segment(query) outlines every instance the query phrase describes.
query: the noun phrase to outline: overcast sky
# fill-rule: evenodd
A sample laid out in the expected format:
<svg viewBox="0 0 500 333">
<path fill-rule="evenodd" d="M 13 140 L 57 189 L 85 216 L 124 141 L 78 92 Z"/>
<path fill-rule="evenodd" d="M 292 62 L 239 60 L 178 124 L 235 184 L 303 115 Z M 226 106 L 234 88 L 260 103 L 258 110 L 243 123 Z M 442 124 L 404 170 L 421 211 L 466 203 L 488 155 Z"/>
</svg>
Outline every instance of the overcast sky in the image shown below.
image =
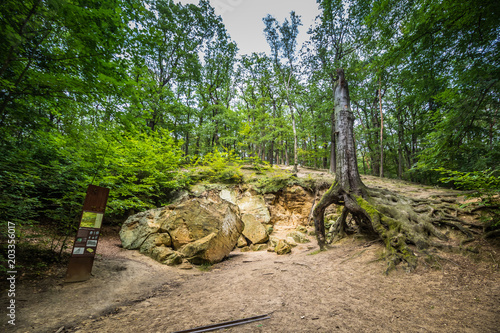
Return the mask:
<svg viewBox="0 0 500 333">
<path fill-rule="evenodd" d="M 211 5 L 215 8 L 216 14 L 221 15 L 230 36 L 238 45 L 240 54 L 249 54 L 253 52 L 265 52 L 269 54 L 270 49 L 267 43 L 263 32 L 264 24 L 262 20 L 267 14 L 272 14 L 281 24 L 285 18 L 289 18 L 289 13 L 293 10 L 300 16 L 303 24 L 300 28 L 298 37 L 299 49 L 302 43 L 308 39 L 307 31 L 313 23 L 315 18 L 319 13 L 318 6 L 315 0 L 210 0 Z M 184 4 L 191 3 L 198 4 L 198 0 L 175 0 Z"/>
</svg>

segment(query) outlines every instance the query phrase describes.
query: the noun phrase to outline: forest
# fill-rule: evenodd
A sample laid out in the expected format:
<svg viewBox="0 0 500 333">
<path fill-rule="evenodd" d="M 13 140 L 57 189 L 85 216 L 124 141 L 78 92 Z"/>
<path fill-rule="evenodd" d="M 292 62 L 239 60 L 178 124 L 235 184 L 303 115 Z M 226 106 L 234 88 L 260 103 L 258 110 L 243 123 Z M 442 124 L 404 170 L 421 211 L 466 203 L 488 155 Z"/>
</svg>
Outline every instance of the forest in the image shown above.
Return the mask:
<svg viewBox="0 0 500 333">
<path fill-rule="evenodd" d="M 269 53 L 238 54 L 238 48 L 208 0 L 200 0 L 198 5 L 177 3 L 171 0 L 4 0 L 0 5 L 0 202 L 2 234 L 6 233 L 8 220 L 27 228 L 39 225 L 50 226 L 69 236 L 76 228 L 87 184 L 111 188 L 106 215 L 109 221 L 123 221 L 129 214 L 168 204 L 172 194 L 203 178 L 216 182 L 240 182 L 238 167 L 244 163 L 270 167 L 274 165 L 327 169 L 334 173 L 335 160 L 334 92 L 339 68 L 344 69 L 354 116 L 354 135 L 359 173 L 498 195 L 499 188 L 500 144 L 500 4 L 490 0 L 317 0 L 320 13 L 302 46 L 297 41 L 302 13 L 291 12 L 287 18 L 263 17 L 261 29 L 269 45 Z"/>
</svg>

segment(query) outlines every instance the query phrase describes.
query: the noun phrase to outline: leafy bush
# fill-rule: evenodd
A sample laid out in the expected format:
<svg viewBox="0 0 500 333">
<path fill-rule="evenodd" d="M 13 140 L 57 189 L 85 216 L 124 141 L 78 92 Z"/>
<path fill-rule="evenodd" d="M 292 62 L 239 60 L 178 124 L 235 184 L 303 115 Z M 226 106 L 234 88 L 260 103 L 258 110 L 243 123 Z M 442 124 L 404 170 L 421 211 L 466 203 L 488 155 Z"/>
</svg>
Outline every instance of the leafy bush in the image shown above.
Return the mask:
<svg viewBox="0 0 500 333">
<path fill-rule="evenodd" d="M 257 171 L 257 174 L 262 174 L 263 172 L 271 169 L 271 167 L 269 163 L 265 161 L 262 161 L 259 157 L 255 156 L 252 156 L 245 160 L 245 163 L 247 163 L 251 164 L 253 169 Z"/>
<path fill-rule="evenodd" d="M 0 220 L 3 224 L 9 221 L 16 222 L 19 226 L 41 221 L 52 222 L 62 233 L 71 232 L 77 225 L 87 186 L 91 183 L 111 189 L 106 212 L 107 218 L 120 219 L 129 213 L 163 205 L 169 201 L 171 192 L 187 185 L 188 175 L 178 170 L 182 155 L 180 143 L 176 143 L 167 131 L 161 131 L 120 135 L 118 128 L 115 133 L 108 131 L 105 135 L 90 131 L 71 136 L 47 132 L 36 133 L 32 140 L 24 142 L 22 146 L 11 149 L 2 149 L 0 160 L 0 207 L 3 213 Z"/>
<path fill-rule="evenodd" d="M 499 171 L 488 169 L 483 171 L 463 172 L 449 170 L 442 168 L 435 169 L 435 170 L 446 176 L 439 179 L 441 183 L 450 183 L 459 189 L 474 191 L 467 196 L 480 199 L 480 206 L 490 211 L 491 215 L 483 219 L 486 225 L 495 228 L 500 227 L 500 210 L 498 209 L 500 190 L 500 177 L 497 175 Z"/>
<path fill-rule="evenodd" d="M 499 173 L 495 170 L 488 169 L 483 171 L 466 172 L 468 173 L 462 172 L 449 170 L 442 168 L 435 169 L 435 170 L 446 176 L 439 179 L 440 182 L 445 183 L 451 183 L 460 189 L 466 190 L 470 190 L 492 192 L 496 192 L 500 191 L 500 177 L 494 175 Z"/>
<path fill-rule="evenodd" d="M 291 186 L 297 184 L 297 178 L 293 174 L 289 172 L 278 171 L 269 174 L 263 177 L 257 179 L 256 184 L 258 192 L 263 194 L 267 193 L 276 192 L 288 186 Z"/>
<path fill-rule="evenodd" d="M 217 149 L 212 152 L 207 154 L 202 158 L 197 159 L 192 165 L 190 175 L 191 179 L 195 181 L 203 181 L 227 183 L 241 183 L 243 180 L 243 175 L 240 169 L 242 161 L 236 155 L 233 150 L 228 150 L 226 149 L 222 152 Z"/>
<path fill-rule="evenodd" d="M 164 205 L 168 202 L 170 192 L 185 187 L 189 181 L 188 174 L 178 170 L 182 159 L 182 152 L 180 148 L 180 143 L 176 143 L 167 131 L 159 130 L 152 133 L 140 133 L 120 137 L 110 144 L 109 150 L 104 157 L 104 164 L 96 179 L 96 183 L 111 189 L 108 207 L 110 214 L 119 215 L 124 215 L 131 211 L 135 212 Z"/>
</svg>

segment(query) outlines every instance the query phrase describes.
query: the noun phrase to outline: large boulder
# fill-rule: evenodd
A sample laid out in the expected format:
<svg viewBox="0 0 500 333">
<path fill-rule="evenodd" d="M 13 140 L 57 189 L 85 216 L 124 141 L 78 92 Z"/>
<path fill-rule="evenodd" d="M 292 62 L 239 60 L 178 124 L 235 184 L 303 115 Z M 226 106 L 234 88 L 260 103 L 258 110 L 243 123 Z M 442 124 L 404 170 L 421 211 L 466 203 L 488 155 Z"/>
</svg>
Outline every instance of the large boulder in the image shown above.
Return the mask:
<svg viewBox="0 0 500 333">
<path fill-rule="evenodd" d="M 265 226 L 260 223 L 253 215 L 246 214 L 242 216 L 242 221 L 243 219 L 244 225 L 243 236 L 250 240 L 252 244 L 260 244 L 268 242 L 269 237 Z"/>
<path fill-rule="evenodd" d="M 248 245 L 248 243 L 246 239 L 243 235 L 241 235 L 238 240 L 237 245 L 238 248 L 242 248 Z"/>
<path fill-rule="evenodd" d="M 152 250 L 163 245 L 169 247 L 171 247 L 172 243 L 170 235 L 167 233 L 152 233 L 154 234 L 150 234 L 148 238 L 144 241 L 140 247 L 140 251 L 142 254 L 151 255 Z"/>
<path fill-rule="evenodd" d="M 224 200 L 228 201 L 234 204 L 237 204 L 237 192 L 233 189 L 222 189 L 219 194 L 220 198 Z"/>
<path fill-rule="evenodd" d="M 239 208 L 242 215 L 250 215 L 254 216 L 257 221 L 261 223 L 266 224 L 271 220 L 270 214 L 264 199 L 261 195 L 252 195 L 249 190 L 242 194 L 242 197 L 238 199 L 237 204 Z"/>
<path fill-rule="evenodd" d="M 153 209 L 130 216 L 123 224 L 119 234 L 121 239 L 123 248 L 128 249 L 139 249 L 148 238 L 159 231 L 160 225 L 157 221 L 158 216 L 162 213 L 162 209 Z"/>
<path fill-rule="evenodd" d="M 180 262 L 179 257 L 184 257 L 192 263 L 216 263 L 226 257 L 235 246 L 244 228 L 237 206 L 225 200 L 212 200 L 204 198 L 194 198 L 178 204 L 138 214 L 129 218 L 122 227 L 120 234 L 124 248 L 131 249 L 140 249 L 140 251 L 163 263 L 172 264 Z"/>
<path fill-rule="evenodd" d="M 151 257 L 161 263 L 166 264 L 170 266 L 178 265 L 182 263 L 183 262 L 183 258 L 182 254 L 170 248 L 163 245 L 161 245 L 153 248 L 150 254 Z"/>
</svg>

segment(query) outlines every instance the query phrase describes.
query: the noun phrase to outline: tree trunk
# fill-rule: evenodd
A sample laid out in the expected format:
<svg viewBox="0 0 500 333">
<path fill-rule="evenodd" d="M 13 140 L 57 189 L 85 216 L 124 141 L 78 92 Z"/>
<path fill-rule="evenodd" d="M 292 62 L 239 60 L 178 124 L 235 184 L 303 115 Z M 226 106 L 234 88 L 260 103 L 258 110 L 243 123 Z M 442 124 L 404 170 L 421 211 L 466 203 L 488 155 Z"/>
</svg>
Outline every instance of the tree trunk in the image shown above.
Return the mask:
<svg viewBox="0 0 500 333">
<path fill-rule="evenodd" d="M 343 69 L 337 69 L 338 81 L 335 91 L 335 105 L 334 110 L 336 129 L 335 137 L 336 147 L 335 151 L 336 159 L 336 181 L 344 190 L 361 195 L 364 186 L 360 178 L 358 170 L 353 128 L 354 120 L 354 116 L 351 109 L 348 85 L 345 79 Z"/>
<path fill-rule="evenodd" d="M 381 83 L 381 78 L 379 77 L 379 97 L 380 117 L 381 124 L 380 129 L 380 177 L 383 177 L 384 173 L 384 159 L 383 140 L 383 132 L 384 126 L 383 119 L 382 104 Z"/>
<path fill-rule="evenodd" d="M 379 89 L 376 89 L 374 98 L 370 110 L 370 115 L 373 132 L 369 135 L 372 136 L 372 140 L 371 140 L 373 144 L 369 147 L 371 155 L 372 171 L 373 176 L 380 176 L 380 136 L 375 129 L 380 129 L 379 104 L 380 99 L 379 96 Z"/>
<path fill-rule="evenodd" d="M 289 105 L 291 113 L 292 121 L 292 125 L 294 140 L 294 163 L 293 172 L 296 173 L 298 172 L 298 141 L 296 127 L 295 116 L 291 103 Z"/>
<path fill-rule="evenodd" d="M 321 249 L 325 249 L 326 243 L 326 239 L 324 223 L 324 213 L 326 208 L 331 204 L 344 202 L 346 206 L 354 206 L 353 198 L 349 194 L 360 196 L 365 192 L 365 187 L 360 178 L 358 171 L 353 129 L 354 117 L 350 105 L 350 100 L 347 81 L 346 83 L 343 69 L 337 69 L 338 79 L 334 92 L 334 116 L 336 128 L 335 137 L 336 146 L 335 147 L 336 158 L 335 173 L 335 181 L 319 202 L 314 209 L 313 215 L 318 243 Z"/>
<path fill-rule="evenodd" d="M 334 111 L 331 115 L 331 139 L 330 160 L 330 167 L 329 171 L 331 174 L 335 174 L 336 170 L 336 156 L 335 129 L 335 115 Z"/>
<path fill-rule="evenodd" d="M 285 149 L 284 147 L 285 153 L 285 163 L 287 166 L 290 165 L 289 160 L 288 147 L 288 143 L 289 142 L 285 141 Z"/>
<path fill-rule="evenodd" d="M 328 159 L 326 155 L 324 155 L 323 158 L 323 164 L 322 168 L 325 169 L 327 169 L 328 165 Z M 327 143 L 324 143 L 323 151 L 327 151 L 328 148 Z"/>
<path fill-rule="evenodd" d="M 268 154 L 269 158 L 269 162 L 272 167 L 274 164 L 274 142 L 275 144 L 274 140 L 271 141 L 269 156 Z"/>
<path fill-rule="evenodd" d="M 401 117 L 401 110 L 398 110 L 397 114 L 398 128 L 398 178 L 402 180 L 403 168 L 403 125 Z"/>
<path fill-rule="evenodd" d="M 335 204 L 344 206 L 342 217 L 334 226 L 341 236 L 345 230 L 345 219 L 349 214 L 356 224 L 360 233 L 377 237 L 385 243 L 388 262 L 387 272 L 400 262 L 407 262 L 409 271 L 416 267 L 417 258 L 408 244 L 414 244 L 418 250 L 424 251 L 433 244 L 428 240 L 432 236 L 442 241 L 448 239 L 446 235 L 438 231 L 434 225 L 447 224 L 459 229 L 471 238 L 470 233 L 458 224 L 450 221 L 451 215 L 446 218 L 438 218 L 441 214 L 445 216 L 445 208 L 431 207 L 432 201 L 410 199 L 384 189 L 370 189 L 365 186 L 359 176 L 353 129 L 354 118 L 350 105 L 349 92 L 343 69 L 337 69 L 338 79 L 334 93 L 336 132 L 336 151 L 337 161 L 335 177 L 335 181 L 313 209 L 313 216 L 318 244 L 321 250 L 326 250 L 326 238 L 324 222 L 324 212 L 329 205 Z"/>
</svg>

